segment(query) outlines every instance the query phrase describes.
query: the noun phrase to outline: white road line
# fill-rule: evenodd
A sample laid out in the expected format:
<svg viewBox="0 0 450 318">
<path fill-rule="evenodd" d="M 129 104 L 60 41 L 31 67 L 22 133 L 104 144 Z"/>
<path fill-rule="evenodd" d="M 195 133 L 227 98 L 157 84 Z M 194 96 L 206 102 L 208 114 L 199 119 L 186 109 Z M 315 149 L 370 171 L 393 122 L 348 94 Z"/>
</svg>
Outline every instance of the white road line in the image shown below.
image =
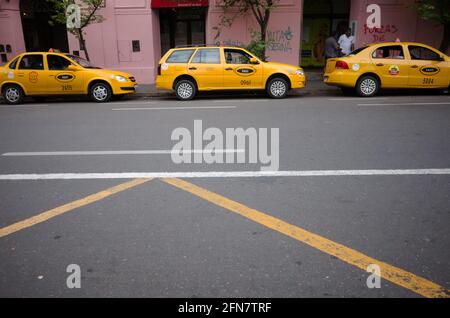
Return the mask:
<svg viewBox="0 0 450 318">
<path fill-rule="evenodd" d="M 138 108 L 115 108 L 111 110 L 116 111 L 126 111 L 147 110 L 178 110 L 197 109 L 233 109 L 238 107 L 236 106 L 202 106 L 204 107 L 198 106 L 187 106 L 177 107 L 173 106 L 175 107 L 158 107 Z"/>
<path fill-rule="evenodd" d="M 247 99 L 239 100 L 229 100 L 226 99 L 222 100 L 213 100 L 214 103 L 227 103 L 244 102 L 268 102 L 272 100 L 265 99 L 257 100 L 245 100 Z"/>
<path fill-rule="evenodd" d="M 415 102 L 413 103 L 381 103 L 375 104 L 377 103 L 371 104 L 358 104 L 358 106 L 414 106 L 433 105 L 450 105 L 450 102 Z"/>
<path fill-rule="evenodd" d="M 240 178 L 263 177 L 318 177 L 341 176 L 397 176 L 420 175 L 450 175 L 450 168 L 445 169 L 406 169 L 384 170 L 328 170 L 306 171 L 251 171 L 217 172 L 135 172 L 113 173 L 60 173 L 38 174 L 8 174 L 0 175 L 0 180 L 56 180 L 95 179 L 124 179 L 147 178 Z"/>
<path fill-rule="evenodd" d="M 367 98 L 355 97 L 351 98 L 329 98 L 326 100 L 331 101 L 356 101 L 367 100 Z M 389 98 L 381 97 L 372 97 L 369 99 L 374 100 L 385 100 Z"/>
<path fill-rule="evenodd" d="M 174 151 L 172 150 L 131 150 L 109 151 L 61 151 L 39 152 L 15 152 L 3 153 L 2 156 L 16 157 L 31 156 L 79 156 L 102 155 L 158 155 L 162 154 L 183 153 L 189 154 L 208 153 L 213 153 L 209 150 L 193 150 Z M 245 152 L 245 149 L 216 149 L 214 153 L 241 153 Z"/>
</svg>

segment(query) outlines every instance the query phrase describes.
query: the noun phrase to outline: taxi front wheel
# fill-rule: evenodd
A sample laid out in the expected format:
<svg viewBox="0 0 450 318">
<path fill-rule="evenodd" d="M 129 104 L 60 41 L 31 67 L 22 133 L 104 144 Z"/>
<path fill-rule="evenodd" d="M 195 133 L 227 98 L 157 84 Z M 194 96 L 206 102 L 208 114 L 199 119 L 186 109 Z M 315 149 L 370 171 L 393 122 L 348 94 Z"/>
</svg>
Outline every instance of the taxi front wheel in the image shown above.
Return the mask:
<svg viewBox="0 0 450 318">
<path fill-rule="evenodd" d="M 5 87 L 3 92 L 3 96 L 6 101 L 7 104 L 16 105 L 22 103 L 25 97 L 25 94 L 23 90 L 20 86 L 16 85 L 10 85 L 6 87 Z"/>
<path fill-rule="evenodd" d="M 175 88 L 175 93 L 177 98 L 184 101 L 191 100 L 195 97 L 196 93 L 196 87 L 194 83 L 190 80 L 181 80 L 176 83 Z"/>
<path fill-rule="evenodd" d="M 369 75 L 366 75 L 361 77 L 358 81 L 356 85 L 356 91 L 359 96 L 364 97 L 371 97 L 377 94 L 379 90 L 380 85 L 378 79 L 374 77 Z"/>
<path fill-rule="evenodd" d="M 104 83 L 96 83 L 91 86 L 91 87 L 89 91 L 89 97 L 90 97 L 92 101 L 99 103 L 105 102 L 109 102 L 111 100 L 112 96 L 112 91 L 108 84 Z"/>
<path fill-rule="evenodd" d="M 288 93 L 289 87 L 287 81 L 282 78 L 275 78 L 271 80 L 270 80 L 267 86 L 267 91 L 268 95 L 272 98 L 280 99 L 281 98 L 285 98 Z"/>
</svg>

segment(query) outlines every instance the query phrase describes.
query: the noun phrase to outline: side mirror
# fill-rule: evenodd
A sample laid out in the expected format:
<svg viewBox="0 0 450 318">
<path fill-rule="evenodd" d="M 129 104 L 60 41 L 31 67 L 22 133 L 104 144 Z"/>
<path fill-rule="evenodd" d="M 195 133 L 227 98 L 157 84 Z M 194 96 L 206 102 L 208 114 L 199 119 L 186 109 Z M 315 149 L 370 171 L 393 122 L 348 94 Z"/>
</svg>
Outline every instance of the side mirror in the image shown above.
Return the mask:
<svg viewBox="0 0 450 318">
<path fill-rule="evenodd" d="M 73 64 L 72 64 L 68 66 L 67 70 L 72 71 L 79 71 L 80 69 L 79 67 Z"/>
<path fill-rule="evenodd" d="M 257 58 L 253 57 L 251 57 L 249 62 L 251 63 L 249 64 L 259 64 L 259 62 Z"/>
</svg>

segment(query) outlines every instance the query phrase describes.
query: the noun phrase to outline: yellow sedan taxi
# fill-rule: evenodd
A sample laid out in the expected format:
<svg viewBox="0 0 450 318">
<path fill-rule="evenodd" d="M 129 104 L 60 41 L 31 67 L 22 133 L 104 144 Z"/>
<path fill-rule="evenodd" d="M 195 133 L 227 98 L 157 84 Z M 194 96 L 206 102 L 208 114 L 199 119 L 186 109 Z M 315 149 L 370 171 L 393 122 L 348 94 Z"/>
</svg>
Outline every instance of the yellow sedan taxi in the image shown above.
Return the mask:
<svg viewBox="0 0 450 318">
<path fill-rule="evenodd" d="M 356 50 L 349 55 L 344 57 L 328 59 L 324 76 L 324 82 L 329 85 L 341 87 L 344 93 L 350 93 L 354 91 L 361 97 L 370 97 L 376 95 L 380 89 L 398 89 L 402 88 L 419 89 L 448 89 L 450 85 L 450 57 L 439 51 L 424 44 L 408 42 L 387 42 L 366 46 Z"/>
<path fill-rule="evenodd" d="M 162 57 L 159 63 L 156 85 L 158 90 L 173 90 L 179 100 L 190 100 L 194 98 L 198 91 L 231 90 L 266 90 L 269 96 L 273 98 L 284 98 L 288 93 L 290 89 L 296 89 L 305 87 L 305 74 L 300 67 L 286 64 L 271 62 L 263 62 L 246 50 L 238 47 L 225 47 L 203 46 L 201 47 L 192 47 L 171 49 Z"/>
<path fill-rule="evenodd" d="M 44 52 L 22 53 L 0 68 L 0 89 L 5 99 L 8 104 L 20 104 L 27 95 L 39 100 L 46 96 L 57 95 L 87 95 L 95 102 L 107 102 L 114 98 L 119 99 L 125 95 L 134 93 L 137 86 L 135 78 L 129 74 L 116 71 L 97 68 L 93 66 L 87 61 L 77 56 L 62 53 Z"/>
</svg>

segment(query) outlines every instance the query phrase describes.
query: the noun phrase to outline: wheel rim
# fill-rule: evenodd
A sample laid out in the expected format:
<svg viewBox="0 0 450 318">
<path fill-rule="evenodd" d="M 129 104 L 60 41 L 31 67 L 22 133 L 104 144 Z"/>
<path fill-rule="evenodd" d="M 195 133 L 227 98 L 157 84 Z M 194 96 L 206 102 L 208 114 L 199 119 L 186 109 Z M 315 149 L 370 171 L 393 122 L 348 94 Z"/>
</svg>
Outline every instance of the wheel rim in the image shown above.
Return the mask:
<svg viewBox="0 0 450 318">
<path fill-rule="evenodd" d="M 286 92 L 286 86 L 284 82 L 279 80 L 272 82 L 272 83 L 270 87 L 270 91 L 273 96 L 279 97 L 283 96 Z"/>
<path fill-rule="evenodd" d="M 18 89 L 16 88 L 7 88 L 5 95 L 5 97 L 8 101 L 13 103 L 18 101 L 20 98 L 20 93 Z"/>
<path fill-rule="evenodd" d="M 178 87 L 177 92 L 180 97 L 184 99 L 187 99 L 191 97 L 193 93 L 193 86 L 188 83 L 181 83 Z"/>
<path fill-rule="evenodd" d="M 361 92 L 365 95 L 371 95 L 375 93 L 377 86 L 376 82 L 372 79 L 366 79 L 361 82 L 360 87 Z"/>
<path fill-rule="evenodd" d="M 105 100 L 108 96 L 108 91 L 106 87 L 104 86 L 96 86 L 93 91 L 93 95 L 96 100 L 101 101 Z"/>
</svg>

